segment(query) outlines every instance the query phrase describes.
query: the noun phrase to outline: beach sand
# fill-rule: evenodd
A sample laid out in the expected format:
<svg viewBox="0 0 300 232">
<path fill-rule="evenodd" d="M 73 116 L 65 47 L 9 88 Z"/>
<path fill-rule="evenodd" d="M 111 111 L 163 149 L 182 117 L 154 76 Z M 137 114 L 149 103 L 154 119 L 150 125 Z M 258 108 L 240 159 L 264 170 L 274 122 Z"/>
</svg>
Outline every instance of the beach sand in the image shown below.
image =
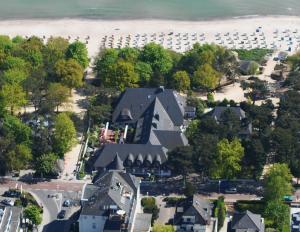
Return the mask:
<svg viewBox="0 0 300 232">
<path fill-rule="evenodd" d="M 146 33 L 149 38 L 152 33 L 163 33 L 167 36 L 170 32 L 183 34 L 187 33 L 191 36 L 194 32 L 198 35 L 204 32 L 205 38 L 201 43 L 209 43 L 213 42 L 218 43 L 218 40 L 224 40 L 225 36 L 228 32 L 232 35 L 237 32 L 240 34 L 238 40 L 242 40 L 242 34 L 245 33 L 250 37 L 260 26 L 267 45 L 272 43 L 277 40 L 274 37 L 274 31 L 278 30 L 281 34 L 277 37 L 281 38 L 285 33 L 289 33 L 294 36 L 296 40 L 296 31 L 299 41 L 294 42 L 294 46 L 300 43 L 300 34 L 298 35 L 298 31 L 300 32 L 300 17 L 295 17 L 283 16 L 281 17 L 245 18 L 226 20 L 202 21 L 179 21 L 157 20 L 124 20 L 120 21 L 108 20 L 67 19 L 55 20 L 14 20 L 0 21 L 0 34 L 8 35 L 12 37 L 17 35 L 28 36 L 34 35 L 47 38 L 51 36 L 61 36 L 66 38 L 71 37 L 70 41 L 74 41 L 78 37 L 80 41 L 86 41 L 85 38 L 89 37 L 87 46 L 90 56 L 94 56 L 98 53 L 101 42 L 105 36 L 109 37 L 113 35 L 115 39 L 122 37 L 132 36 L 131 38 L 138 34 L 142 35 Z M 220 38 L 216 40 L 216 33 L 220 33 Z M 144 42 L 137 42 L 137 46 L 142 46 Z M 288 32 L 285 30 L 291 30 Z M 147 38 L 146 42 L 149 42 Z"/>
</svg>

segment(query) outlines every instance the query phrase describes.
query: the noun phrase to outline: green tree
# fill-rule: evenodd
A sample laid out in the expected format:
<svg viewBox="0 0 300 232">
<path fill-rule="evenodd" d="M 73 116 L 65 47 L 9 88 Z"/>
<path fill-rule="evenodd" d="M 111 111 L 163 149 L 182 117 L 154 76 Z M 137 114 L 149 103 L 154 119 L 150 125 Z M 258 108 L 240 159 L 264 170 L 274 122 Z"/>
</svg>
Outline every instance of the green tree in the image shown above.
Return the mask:
<svg viewBox="0 0 300 232">
<path fill-rule="evenodd" d="M 143 87 L 149 85 L 149 83 L 153 74 L 153 71 L 151 65 L 147 63 L 139 61 L 139 62 L 136 63 L 135 67 L 135 71 L 139 76 L 139 85 Z"/>
<path fill-rule="evenodd" d="M 61 37 L 50 37 L 47 41 L 47 43 L 44 49 L 43 54 L 44 58 L 45 68 L 49 74 L 53 76 L 54 74 L 54 67 L 56 63 L 57 62 L 62 59 L 65 59 L 65 55 L 68 48 L 69 44 L 68 40 Z"/>
<path fill-rule="evenodd" d="M 30 145 L 31 140 L 31 136 L 32 132 L 30 128 L 30 127 L 25 124 L 18 118 L 14 116 L 10 115 L 7 114 L 3 119 L 2 124 L 2 131 L 6 137 L 8 134 L 12 134 L 14 139 L 17 144 L 23 144 Z"/>
<path fill-rule="evenodd" d="M 264 213 L 267 220 L 269 220 L 274 223 L 272 223 L 272 227 L 278 231 L 285 232 L 289 232 L 290 230 L 290 211 L 289 206 L 282 202 L 282 200 L 273 200 L 268 202 Z"/>
<path fill-rule="evenodd" d="M 175 232 L 175 231 L 172 225 L 165 225 L 155 224 L 152 231 L 155 232 Z"/>
<path fill-rule="evenodd" d="M 9 56 L 7 56 L 3 62 L 3 64 L 1 66 L 2 69 L 5 70 L 13 69 L 14 70 L 19 70 L 24 72 L 28 71 L 28 63 L 23 59 L 19 57 Z"/>
<path fill-rule="evenodd" d="M 290 195 L 292 191 L 292 187 L 291 183 L 292 179 L 292 176 L 289 169 L 287 164 L 281 164 L 277 163 L 272 166 L 269 170 L 265 178 L 264 193 L 264 197 L 266 201 L 282 201 L 285 194 L 286 195 Z"/>
<path fill-rule="evenodd" d="M 111 80 L 111 76 L 115 74 L 114 73 L 116 69 L 116 65 L 118 58 L 119 52 L 115 49 L 106 49 L 102 51 L 101 51 L 95 60 L 95 66 L 94 70 L 96 73 L 96 77 L 100 79 L 101 83 L 101 85 L 105 87 L 110 85 Z"/>
<path fill-rule="evenodd" d="M 8 170 L 11 171 L 18 171 L 25 168 L 32 159 L 31 151 L 29 147 L 27 145 L 23 144 L 17 144 L 14 150 L 10 150 L 6 155 L 6 165 Z"/>
<path fill-rule="evenodd" d="M 43 107 L 46 109 L 52 109 L 56 108 L 56 109 L 58 113 L 59 106 L 61 106 L 65 103 L 68 103 L 69 101 L 70 93 L 69 88 L 59 83 L 51 83 L 49 86 L 45 97 L 46 99 Z"/>
<path fill-rule="evenodd" d="M 4 82 L 9 84 L 13 84 L 13 83 L 17 84 L 21 84 L 25 81 L 28 76 L 28 74 L 27 73 L 16 68 L 12 69 L 9 69 L 3 72 L 3 76 L 2 77 Z"/>
<path fill-rule="evenodd" d="M 34 69 L 40 67 L 43 63 L 43 56 L 42 51 L 44 46 L 43 42 L 40 38 L 33 36 L 31 37 L 20 44 L 20 49 L 17 53 L 25 60 L 30 63 L 32 68 Z"/>
<path fill-rule="evenodd" d="M 183 146 L 185 147 L 178 147 L 168 153 L 168 160 L 167 164 L 170 169 L 171 169 L 173 173 L 179 174 L 186 175 L 189 173 L 193 172 L 194 168 L 192 159 L 193 155 L 193 153 L 192 148 L 188 146 Z"/>
<path fill-rule="evenodd" d="M 81 87 L 83 84 L 83 69 L 79 63 L 75 60 L 71 59 L 67 60 L 59 60 L 55 65 L 55 72 L 60 82 L 70 88 L 70 89 L 75 88 Z"/>
<path fill-rule="evenodd" d="M 31 205 L 27 206 L 24 210 L 24 217 L 30 220 L 34 225 L 38 225 L 41 224 L 42 220 L 42 218 L 40 208 L 34 205 Z"/>
<path fill-rule="evenodd" d="M 89 61 L 87 48 L 85 44 L 81 42 L 77 41 L 69 45 L 69 46 L 66 52 L 66 56 L 67 58 L 76 60 L 82 67 L 84 69 L 88 67 Z"/>
<path fill-rule="evenodd" d="M 143 212 L 146 213 L 152 214 L 152 223 L 158 218 L 159 212 L 159 208 L 157 207 L 155 198 L 151 197 L 144 197 L 146 198 L 142 198 L 141 203 L 141 204 L 143 208 Z"/>
<path fill-rule="evenodd" d="M 7 84 L 3 85 L 2 89 L 0 93 L 3 98 L 4 102 L 5 105 L 10 108 L 10 110 L 11 114 L 12 114 L 26 104 L 27 100 L 26 98 L 26 94 L 21 86 L 15 83 L 11 84 Z"/>
<path fill-rule="evenodd" d="M 54 136 L 53 134 L 54 144 L 53 149 L 61 156 L 63 156 L 66 152 L 70 150 L 76 139 L 76 130 L 73 122 L 70 118 L 66 113 L 60 113 L 60 114 L 56 116 L 55 120 L 54 129 Z"/>
<path fill-rule="evenodd" d="M 194 185 L 192 183 L 188 182 L 187 183 L 186 181 L 185 186 L 183 190 L 183 194 L 188 198 L 191 197 L 196 193 L 196 189 Z"/>
<path fill-rule="evenodd" d="M 195 71 L 191 80 L 191 87 L 194 88 L 201 88 L 207 91 L 210 91 L 216 88 L 220 80 L 221 74 L 222 73 L 217 72 L 212 66 L 208 64 L 205 64 L 201 66 Z"/>
<path fill-rule="evenodd" d="M 152 69 L 162 74 L 165 74 L 169 72 L 172 67 L 172 59 L 169 53 L 161 46 L 157 44 L 153 43 L 147 43 L 149 44 L 145 45 L 141 52 L 141 60 L 151 65 Z"/>
<path fill-rule="evenodd" d="M 245 95 L 245 96 L 250 98 L 251 99 L 253 104 L 255 104 L 256 100 L 260 99 L 264 99 L 267 98 L 267 97 L 270 92 L 269 87 L 268 89 L 267 81 L 263 81 L 258 79 L 259 78 L 254 78 L 254 81 L 251 82 L 243 81 L 241 85 L 243 89 L 243 90 L 247 90 L 247 92 Z"/>
<path fill-rule="evenodd" d="M 44 154 L 42 155 L 38 158 L 37 159 L 35 163 L 35 169 L 37 174 L 41 176 L 49 175 L 53 174 L 55 167 L 56 161 L 58 158 L 54 153 L 50 153 L 48 154 Z"/>
<path fill-rule="evenodd" d="M 213 171 L 212 175 L 216 178 L 224 178 L 231 179 L 235 177 L 237 173 L 237 172 L 241 170 L 241 159 L 243 158 L 244 154 L 244 149 L 241 144 L 239 140 L 236 138 L 231 142 L 226 139 L 222 139 L 217 145 L 217 158 L 215 162 L 216 165 L 214 170 Z"/>
<path fill-rule="evenodd" d="M 190 87 L 190 78 L 187 72 L 185 71 L 176 71 L 178 72 L 174 73 L 170 81 L 170 86 L 175 89 L 179 91 L 184 91 L 189 89 Z"/>
<path fill-rule="evenodd" d="M 221 196 L 215 201 L 214 216 L 214 217 L 218 218 L 218 231 L 223 227 L 226 216 L 226 207 L 224 202 L 224 198 L 225 197 Z"/>
<path fill-rule="evenodd" d="M 9 36 L 1 35 L 0 36 L 0 50 L 4 51 L 6 53 L 10 53 L 8 52 L 12 49 L 13 45 L 12 41 L 10 40 Z"/>
<path fill-rule="evenodd" d="M 110 85 L 111 87 L 115 87 L 120 90 L 122 91 L 127 87 L 138 87 L 137 82 L 138 84 L 139 78 L 137 73 L 135 73 L 133 64 L 123 61 L 118 61 L 116 66 L 116 70 L 114 78 L 111 79 L 112 83 Z"/>
</svg>

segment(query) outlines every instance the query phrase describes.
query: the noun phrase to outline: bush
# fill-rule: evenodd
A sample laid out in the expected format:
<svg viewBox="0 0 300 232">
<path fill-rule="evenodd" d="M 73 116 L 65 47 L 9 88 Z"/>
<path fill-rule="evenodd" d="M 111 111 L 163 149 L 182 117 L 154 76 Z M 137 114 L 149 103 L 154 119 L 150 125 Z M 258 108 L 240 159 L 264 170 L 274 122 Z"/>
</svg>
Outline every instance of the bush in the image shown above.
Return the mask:
<svg viewBox="0 0 300 232">
<path fill-rule="evenodd" d="M 223 226 L 225 220 L 226 214 L 226 207 L 224 202 L 224 198 L 225 197 L 221 196 L 213 203 L 215 204 L 214 213 L 214 217 L 217 217 L 218 219 L 218 230 L 220 230 Z"/>
<path fill-rule="evenodd" d="M 183 199 L 184 198 L 178 197 L 167 197 L 162 200 L 166 202 L 166 205 L 173 207 L 176 206 L 177 203 Z"/>
<path fill-rule="evenodd" d="M 256 200 L 250 201 L 242 200 L 235 202 L 235 209 L 238 211 L 243 212 L 247 210 L 251 211 L 252 213 L 259 214 L 263 214 L 264 212 L 265 206 L 265 202 Z"/>
<path fill-rule="evenodd" d="M 239 59 L 242 60 L 246 60 L 258 62 L 260 65 L 263 61 L 265 56 L 273 51 L 269 49 L 260 49 L 258 48 L 256 49 L 247 50 L 243 49 L 239 49 L 235 50 L 238 54 Z"/>
<path fill-rule="evenodd" d="M 146 207 L 151 205 L 155 205 L 156 203 L 156 201 L 154 197 L 144 197 L 146 198 L 142 198 L 141 203 L 142 207 Z"/>
<path fill-rule="evenodd" d="M 143 206 L 143 210 L 145 214 L 146 213 L 152 214 L 152 218 L 151 223 L 153 224 L 154 221 L 158 218 L 159 212 L 159 208 L 157 207 L 155 198 L 151 197 L 146 197 L 141 200 L 141 205 Z"/>
</svg>

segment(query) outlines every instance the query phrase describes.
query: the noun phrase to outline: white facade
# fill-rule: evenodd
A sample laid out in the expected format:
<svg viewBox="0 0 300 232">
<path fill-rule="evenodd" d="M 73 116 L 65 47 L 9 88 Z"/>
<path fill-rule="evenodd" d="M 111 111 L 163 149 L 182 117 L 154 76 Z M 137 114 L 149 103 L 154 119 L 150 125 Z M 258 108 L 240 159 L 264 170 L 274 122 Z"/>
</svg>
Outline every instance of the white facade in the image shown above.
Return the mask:
<svg viewBox="0 0 300 232">
<path fill-rule="evenodd" d="M 79 231 L 82 232 L 102 232 L 104 228 L 105 223 L 107 219 L 107 217 L 99 216 L 84 215 L 80 215 L 79 220 Z"/>
</svg>

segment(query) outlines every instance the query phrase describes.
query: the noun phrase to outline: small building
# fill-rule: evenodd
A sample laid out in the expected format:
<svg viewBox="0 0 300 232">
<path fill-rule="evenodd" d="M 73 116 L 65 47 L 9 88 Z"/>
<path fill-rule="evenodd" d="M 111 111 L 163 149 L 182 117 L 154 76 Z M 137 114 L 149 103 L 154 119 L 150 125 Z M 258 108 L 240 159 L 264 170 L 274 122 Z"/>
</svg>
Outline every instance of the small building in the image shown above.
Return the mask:
<svg viewBox="0 0 300 232">
<path fill-rule="evenodd" d="M 211 220 L 213 205 L 209 200 L 202 199 L 195 195 L 193 197 L 187 198 L 183 200 L 178 202 L 174 218 L 174 227 L 177 232 L 187 231 L 190 232 L 200 232 L 211 231 L 207 228 L 211 225 Z"/>
<path fill-rule="evenodd" d="M 248 121 L 245 111 L 239 106 L 234 107 L 228 106 L 216 106 L 212 111 L 208 112 L 208 116 L 209 114 L 218 124 L 221 123 L 225 123 L 226 119 L 226 113 L 232 113 L 236 118 L 236 119 L 240 121 L 240 128 L 239 135 L 241 138 L 245 138 L 251 135 L 252 133 L 252 123 Z"/>
<path fill-rule="evenodd" d="M 259 64 L 257 62 L 253 61 L 241 61 L 240 64 L 239 68 L 240 72 L 244 75 L 254 75 L 258 73 L 259 71 Z"/>
<path fill-rule="evenodd" d="M 264 220 L 261 216 L 260 214 L 255 214 L 247 210 L 248 211 L 246 211 L 242 213 L 235 213 L 232 218 L 232 219 L 229 224 L 230 224 L 230 226 L 231 232 L 264 232 L 265 229 Z"/>
<path fill-rule="evenodd" d="M 20 229 L 21 220 L 22 214 L 22 207 L 8 206 L 0 205 L 0 231 L 3 232 L 18 232 Z"/>
</svg>

